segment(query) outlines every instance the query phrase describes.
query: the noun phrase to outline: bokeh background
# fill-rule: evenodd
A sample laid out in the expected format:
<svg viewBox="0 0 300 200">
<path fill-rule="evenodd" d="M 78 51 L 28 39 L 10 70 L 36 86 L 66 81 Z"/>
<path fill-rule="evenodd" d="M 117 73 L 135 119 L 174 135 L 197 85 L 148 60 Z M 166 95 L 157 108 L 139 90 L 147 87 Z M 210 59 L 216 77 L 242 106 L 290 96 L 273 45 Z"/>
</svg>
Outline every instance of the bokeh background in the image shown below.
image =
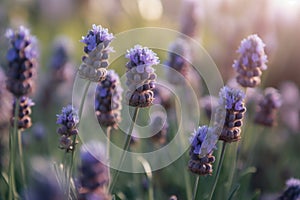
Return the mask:
<svg viewBox="0 0 300 200">
<path fill-rule="evenodd" d="M 59 37 L 67 38 L 70 65 L 73 71 L 80 66 L 83 44 L 79 42 L 81 38 L 93 24 L 100 24 L 115 34 L 132 29 L 152 26 L 172 29 L 182 32 L 187 19 L 194 19 L 196 24 L 196 31 L 193 36 L 207 51 L 217 65 L 225 82 L 235 77 L 232 65 L 237 56 L 236 51 L 242 39 L 251 34 L 258 34 L 266 44 L 266 53 L 268 57 L 268 70 L 263 75 L 261 88 L 272 86 L 282 90 L 284 105 L 281 109 L 279 123 L 277 127 L 266 130 L 264 135 L 259 135 L 259 145 L 254 156 L 255 164 L 257 171 L 251 179 L 250 191 L 260 190 L 263 197 L 278 193 L 284 188 L 285 181 L 290 177 L 300 178 L 300 170 L 299 147 L 300 141 L 299 120 L 300 54 L 300 0 L 204 0 L 198 1 L 186 0 L 50 0 L 0 0 L 0 59 L 1 67 L 5 69 L 6 59 L 5 59 L 8 43 L 4 35 L 7 28 L 15 28 L 22 24 L 31 29 L 31 33 L 38 38 L 40 53 L 40 62 L 38 82 L 34 99 L 39 102 L 33 110 L 34 126 L 24 138 L 24 143 L 28 143 L 27 151 L 29 155 L 39 154 L 43 155 L 61 156 L 56 144 L 57 140 L 55 121 L 55 114 L 60 112 L 61 107 L 71 102 L 71 94 L 65 92 L 72 84 L 72 75 L 68 78 L 69 82 L 57 88 L 56 96 L 51 97 L 51 91 L 45 91 L 50 70 L 50 65 L 54 41 Z M 156 186 L 161 193 L 159 197 L 163 198 L 174 193 L 183 198 L 184 189 L 179 178 L 175 177 L 176 169 L 175 165 L 158 172 Z M 47 133 L 47 142 L 40 141 L 38 133 L 42 130 Z M 52 104 L 46 105 L 45 101 L 49 98 L 46 94 L 55 100 Z M 124 183 L 123 190 L 129 190 L 130 185 Z M 193 8 L 188 7 L 192 1 Z M 160 57 L 162 61 L 167 57 Z"/>
</svg>

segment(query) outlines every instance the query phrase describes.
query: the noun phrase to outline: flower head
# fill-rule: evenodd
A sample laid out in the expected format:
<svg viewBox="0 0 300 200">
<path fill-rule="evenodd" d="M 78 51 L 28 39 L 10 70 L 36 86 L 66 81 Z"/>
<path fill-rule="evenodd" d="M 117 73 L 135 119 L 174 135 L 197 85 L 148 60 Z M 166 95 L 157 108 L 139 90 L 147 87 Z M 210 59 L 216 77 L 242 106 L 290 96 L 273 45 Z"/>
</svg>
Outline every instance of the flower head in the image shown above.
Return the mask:
<svg viewBox="0 0 300 200">
<path fill-rule="evenodd" d="M 79 189 L 79 200 L 101 199 L 106 200 L 110 199 L 106 189 L 108 185 L 109 181 L 109 172 L 108 167 L 106 163 L 107 161 L 105 155 L 105 151 L 102 144 L 98 142 L 92 141 L 82 146 L 80 153 L 81 164 L 79 167 L 79 171 L 80 175 L 79 178 L 79 183 L 81 187 Z"/>
<path fill-rule="evenodd" d="M 117 127 L 117 125 L 121 120 L 121 116 L 120 111 L 122 107 L 121 105 L 122 95 L 123 90 L 120 84 L 120 82 L 118 74 L 116 74 L 114 70 L 109 70 L 107 74 L 106 79 L 98 83 L 96 90 L 95 97 L 95 109 L 97 118 L 100 125 L 107 126 L 111 126 L 115 128 Z"/>
<path fill-rule="evenodd" d="M 281 200 L 298 200 L 300 197 L 300 181 L 299 179 L 291 178 L 290 179 L 286 181 L 286 188 L 284 192 L 282 194 L 278 199 Z"/>
<path fill-rule="evenodd" d="M 20 26 L 18 30 L 14 31 L 10 29 L 6 31 L 6 36 L 10 42 L 11 48 L 7 52 L 6 58 L 8 62 L 7 79 L 7 87 L 10 92 L 14 94 L 14 96 L 19 97 L 26 95 L 32 92 L 33 88 L 33 77 L 35 73 L 37 64 L 36 60 L 38 55 L 37 54 L 37 43 L 35 37 L 31 36 L 29 30 L 22 26 Z"/>
<path fill-rule="evenodd" d="M 241 90 L 232 88 L 225 86 L 220 90 L 219 95 L 219 105 L 217 108 L 216 117 L 216 124 L 215 128 L 217 132 L 220 132 L 220 136 L 219 139 L 228 142 L 233 142 L 237 141 L 241 139 L 241 131 L 242 121 L 244 114 L 246 110 L 244 103 L 245 94 Z"/>
<path fill-rule="evenodd" d="M 220 95 L 219 102 L 220 104 L 225 106 L 225 109 L 231 109 L 238 110 L 238 111 L 243 109 L 243 103 L 245 96 L 245 95 L 241 90 L 232 88 L 225 86 L 220 90 L 219 97 Z"/>
<path fill-rule="evenodd" d="M 69 106 L 62 108 L 62 113 L 57 115 L 57 119 L 56 123 L 62 126 L 58 128 L 57 133 L 61 136 L 60 141 L 60 147 L 61 149 L 65 149 L 67 152 L 75 150 L 74 149 L 74 147 L 77 143 L 77 141 L 74 143 L 70 136 L 78 135 L 78 129 L 79 117 L 77 111 L 72 105 L 67 105 Z"/>
<path fill-rule="evenodd" d="M 105 29 L 100 26 L 93 25 L 91 29 L 86 36 L 82 37 L 81 43 L 82 42 L 85 44 L 84 51 L 87 55 L 82 57 L 82 63 L 79 68 L 79 74 L 81 78 L 91 80 L 89 81 L 98 82 L 104 80 L 107 72 L 106 69 L 109 65 L 108 61 L 109 53 L 113 51 L 109 45 L 113 38 L 114 38 L 112 34 L 108 33 L 108 29 Z"/>
<path fill-rule="evenodd" d="M 156 53 L 153 52 L 153 51 L 146 47 L 142 47 L 141 45 L 135 45 L 134 48 L 129 49 L 131 50 L 127 50 L 127 55 L 126 53 L 125 58 L 129 59 L 130 65 L 130 68 L 133 67 L 141 65 L 147 65 L 152 66 L 150 65 L 155 65 L 159 64 L 159 58 L 158 58 Z M 129 68 L 129 65 L 127 65 L 128 66 Z M 138 70 L 141 71 L 143 70 Z"/>
<path fill-rule="evenodd" d="M 282 104 L 282 100 L 281 95 L 275 88 L 268 87 L 270 88 L 266 88 L 264 92 L 264 96 L 259 100 L 257 110 L 255 117 L 255 122 L 262 125 L 268 126 L 272 126 L 276 125 L 277 118 L 277 114 L 278 110 Z"/>
<path fill-rule="evenodd" d="M 113 34 L 108 32 L 108 29 L 104 28 L 100 25 L 96 26 L 98 25 L 93 24 L 91 30 L 89 30 L 87 35 L 82 37 L 82 38 L 81 42 L 87 45 L 85 46 L 84 50 L 87 54 L 88 53 L 96 49 L 97 46 L 102 43 L 106 46 L 112 41 L 114 37 Z"/>
<path fill-rule="evenodd" d="M 244 87 L 256 87 L 261 81 L 260 82 L 260 77 L 262 73 L 262 70 L 266 70 L 267 68 L 266 61 L 267 63 L 267 57 L 265 54 L 264 49 L 265 45 L 261 39 L 255 34 L 249 36 L 241 41 L 241 44 L 237 51 L 240 55 L 238 59 L 234 61 L 233 68 L 237 71 L 238 75 L 237 78 L 237 82 Z"/>
<path fill-rule="evenodd" d="M 32 111 L 31 112 L 31 107 L 35 105 L 35 103 L 29 98 L 25 96 L 23 96 L 20 98 L 19 107 L 18 124 L 18 129 L 22 130 L 30 128 L 32 125 L 31 119 L 30 115 Z M 12 116 L 14 116 L 15 111 L 16 103 L 16 99 L 14 99 L 13 106 Z M 11 125 L 13 126 L 14 122 L 14 117 L 13 117 L 11 121 Z"/>
<path fill-rule="evenodd" d="M 126 95 L 126 99 L 131 106 L 142 107 L 146 107 L 151 105 L 154 99 L 154 95 L 153 90 L 155 88 L 155 84 L 156 75 L 152 66 L 158 64 L 159 60 L 155 53 L 151 50 L 146 47 L 144 47 L 137 45 L 128 51 L 125 57 L 129 59 L 126 65 L 127 69 L 126 75 L 127 79 L 126 84 L 128 86 L 128 90 Z"/>
</svg>

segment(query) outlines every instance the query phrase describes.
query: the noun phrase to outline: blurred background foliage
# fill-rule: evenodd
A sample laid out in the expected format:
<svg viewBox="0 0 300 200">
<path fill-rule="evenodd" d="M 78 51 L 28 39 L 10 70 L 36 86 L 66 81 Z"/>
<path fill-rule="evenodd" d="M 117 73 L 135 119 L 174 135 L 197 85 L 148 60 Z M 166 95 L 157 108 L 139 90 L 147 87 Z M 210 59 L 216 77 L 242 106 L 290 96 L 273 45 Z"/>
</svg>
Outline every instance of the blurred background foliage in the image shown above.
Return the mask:
<svg viewBox="0 0 300 200">
<path fill-rule="evenodd" d="M 0 0 L 0 65 L 5 68 L 5 57 L 8 45 L 5 35 L 6 28 L 15 28 L 22 24 L 31 29 L 31 33 L 39 39 L 40 56 L 39 83 L 34 99 L 42 99 L 45 77 L 49 76 L 49 66 L 52 50 L 52 45 L 57 36 L 64 36 L 69 38 L 70 59 L 74 69 L 80 65 L 83 45 L 79 41 L 91 26 L 91 24 L 99 24 L 108 29 L 115 34 L 132 29 L 152 26 L 180 30 L 182 10 L 184 3 L 192 0 L 48 0 Z M 235 77 L 232 67 L 233 60 L 237 57 L 236 50 L 241 40 L 251 34 L 256 33 L 262 38 L 266 45 L 266 52 L 268 56 L 268 69 L 263 75 L 263 88 L 270 86 L 278 88 L 284 88 L 282 84 L 286 81 L 294 82 L 299 92 L 300 80 L 300 34 L 300 0 L 203 0 L 198 2 L 196 10 L 197 22 L 197 31 L 194 39 L 203 45 L 217 65 L 225 81 Z M 258 144 L 254 152 L 253 162 L 257 170 L 252 179 L 251 188 L 252 192 L 258 189 L 264 194 L 277 193 L 284 187 L 285 180 L 290 177 L 300 178 L 300 163 L 298 150 L 300 142 L 299 125 L 299 113 L 293 128 L 284 123 L 290 116 L 283 107 L 281 111 L 282 119 L 277 127 L 259 132 L 253 126 L 251 119 L 251 111 L 246 125 L 245 138 L 251 138 L 251 132 L 258 134 Z M 60 89 L 61 98 L 53 97 L 56 101 L 46 107 L 39 101 L 33 109 L 33 121 L 35 125 L 27 132 L 33 132 L 38 124 L 42 124 L 47 133 L 46 140 L 40 141 L 38 135 L 30 134 L 24 136 L 24 143 L 29 143 L 26 150 L 28 157 L 36 154 L 47 155 L 51 152 L 51 156 L 59 157 L 63 154 L 57 147 L 58 137 L 56 133 L 55 115 L 60 112 L 61 107 L 71 102 L 71 90 L 69 95 L 64 89 Z M 185 198 L 182 177 L 178 175 L 179 160 L 170 166 L 154 173 L 155 189 L 157 199 L 164 199 L 173 194 L 177 194 L 180 200 Z M 133 188 L 126 180 L 130 179 L 131 174 L 122 174 L 122 184 L 118 185 L 119 189 L 130 198 Z M 125 69 L 121 64 L 126 62 L 121 59 L 113 63 L 115 70 L 123 73 Z M 291 98 L 299 99 L 299 94 L 290 96 L 285 92 L 287 101 Z M 146 180 L 143 184 L 136 187 L 147 187 Z M 226 179 L 224 172 L 219 183 Z M 221 199 L 222 191 L 217 193 Z M 160 57 L 163 62 L 167 57 Z M 224 170 L 231 167 L 225 165 Z M 230 154 L 230 147 L 226 153 Z M 136 191 L 144 191 L 140 188 Z M 203 118 L 202 123 L 207 120 Z"/>
</svg>

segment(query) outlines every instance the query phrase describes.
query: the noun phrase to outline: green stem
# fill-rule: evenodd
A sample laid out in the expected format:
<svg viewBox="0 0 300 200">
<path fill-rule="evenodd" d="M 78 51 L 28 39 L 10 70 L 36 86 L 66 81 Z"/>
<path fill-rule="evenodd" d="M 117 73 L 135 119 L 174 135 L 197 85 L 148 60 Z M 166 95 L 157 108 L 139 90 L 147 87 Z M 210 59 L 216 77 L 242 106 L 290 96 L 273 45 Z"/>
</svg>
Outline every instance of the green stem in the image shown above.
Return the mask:
<svg viewBox="0 0 300 200">
<path fill-rule="evenodd" d="M 114 176 L 113 176 L 111 184 L 109 189 L 109 193 L 111 193 L 113 189 L 115 184 L 116 184 L 117 179 L 120 172 L 120 168 L 121 168 L 125 159 L 125 156 L 130 144 L 131 138 L 132 133 L 134 125 L 136 121 L 139 109 L 138 107 L 135 107 L 131 125 L 130 126 L 129 131 L 127 135 L 125 143 L 123 147 L 123 152 L 122 152 L 120 160 Z"/>
<path fill-rule="evenodd" d="M 220 174 L 221 168 L 224 158 L 226 146 L 226 142 L 224 141 L 223 140 L 223 145 L 222 147 L 220 159 L 218 165 L 216 174 L 213 185 L 211 192 L 209 196 L 208 200 L 211 200 L 213 196 L 218 180 Z"/>
<path fill-rule="evenodd" d="M 110 139 L 111 131 L 112 127 L 110 126 L 106 128 L 106 135 L 107 139 L 106 144 L 106 156 L 108 164 L 109 167 L 110 165 Z M 108 178 L 109 182 L 108 187 L 109 189 L 110 183 L 110 166 L 108 169 Z"/>
<path fill-rule="evenodd" d="M 72 144 L 73 148 L 71 154 L 71 159 L 69 169 L 67 183 L 67 189 L 66 193 L 68 199 L 70 195 L 70 185 L 72 177 L 72 172 L 75 158 L 76 144 L 77 135 L 74 135 L 73 138 Z M 84 87 L 84 90 L 80 104 L 78 114 L 79 118 L 79 122 L 81 119 L 83 110 L 86 97 L 91 81 L 87 81 Z"/>
<path fill-rule="evenodd" d="M 192 199 L 192 196 L 191 183 L 189 174 L 187 170 L 184 170 L 183 172 L 185 184 L 186 193 L 187 197 L 187 199 Z M 175 107 L 177 120 L 178 126 L 178 132 L 180 139 L 181 144 L 180 145 L 180 149 L 183 145 L 184 147 L 184 140 L 185 140 L 182 133 L 181 133 L 179 129 L 180 129 L 181 120 L 178 115 L 182 112 L 180 112 L 180 107 L 177 101 L 175 99 Z M 187 168 L 185 164 L 186 162 L 181 162 L 182 168 L 183 169 Z M 183 157 L 184 161 L 185 161 L 185 155 L 183 155 Z"/>
<path fill-rule="evenodd" d="M 197 195 L 199 182 L 200 177 L 199 174 L 196 178 L 194 186 L 193 196 L 193 200 L 196 200 L 197 199 Z"/>
<path fill-rule="evenodd" d="M 233 147 L 233 152 L 230 153 L 233 153 L 234 157 L 233 158 L 233 163 L 230 171 L 229 178 L 227 186 L 228 187 L 227 191 L 230 192 L 231 188 L 232 188 L 233 180 L 235 180 L 235 177 L 237 169 L 238 153 L 238 148 L 239 144 L 240 143 L 236 142 Z"/>
<path fill-rule="evenodd" d="M 25 175 L 24 160 L 23 154 L 22 139 L 22 132 L 19 130 L 17 130 L 18 140 L 18 147 L 20 159 L 21 175 L 22 181 L 24 188 L 26 185 Z"/>
<path fill-rule="evenodd" d="M 16 97 L 15 102 L 15 108 L 14 117 L 13 130 L 14 131 L 10 132 L 10 138 L 9 147 L 10 153 L 9 172 L 9 200 L 13 200 L 17 195 L 15 184 L 15 172 L 14 174 L 16 156 L 17 142 L 18 123 L 18 119 L 20 103 L 20 99 Z"/>
</svg>

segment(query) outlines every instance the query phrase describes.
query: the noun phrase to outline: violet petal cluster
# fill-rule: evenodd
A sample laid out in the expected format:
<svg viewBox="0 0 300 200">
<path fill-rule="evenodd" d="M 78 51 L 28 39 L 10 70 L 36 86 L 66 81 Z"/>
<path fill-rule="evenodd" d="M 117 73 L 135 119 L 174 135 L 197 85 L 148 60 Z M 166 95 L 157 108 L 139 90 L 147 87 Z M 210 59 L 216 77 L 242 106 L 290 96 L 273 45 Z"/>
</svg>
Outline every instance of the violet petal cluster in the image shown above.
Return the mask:
<svg viewBox="0 0 300 200">
<path fill-rule="evenodd" d="M 125 56 L 129 60 L 126 65 L 127 70 L 126 75 L 127 79 L 126 84 L 128 86 L 128 90 L 126 94 L 126 99 L 130 106 L 139 107 L 147 107 L 151 105 L 154 99 L 154 95 L 153 90 L 155 87 L 155 82 L 156 76 L 155 71 L 152 67 L 152 65 L 157 65 L 159 62 L 157 55 L 151 50 L 149 48 L 140 46 L 141 45 L 137 45 L 133 47 L 135 48 L 130 49 Z"/>
<path fill-rule="evenodd" d="M 108 200 L 112 198 L 107 193 L 107 187 L 109 183 L 109 175 L 108 177 L 109 171 L 108 167 L 106 164 L 105 151 L 103 147 L 102 143 L 97 142 L 93 141 L 94 142 L 89 142 L 82 147 L 80 152 L 80 156 L 81 164 L 79 167 L 79 182 L 80 186 L 79 191 L 79 200 L 86 200 L 95 199 Z"/>
<path fill-rule="evenodd" d="M 11 46 L 7 53 L 6 57 L 8 62 L 7 79 L 7 89 L 17 97 L 21 97 L 21 96 L 30 94 L 33 90 L 34 82 L 33 77 L 36 72 L 37 64 L 37 44 L 35 37 L 31 36 L 29 30 L 22 26 L 21 25 L 17 31 L 10 30 L 12 29 L 7 30 L 6 35 L 11 45 Z"/>
<path fill-rule="evenodd" d="M 19 100 L 19 112 L 17 122 L 17 126 L 19 130 L 24 130 L 30 128 L 32 125 L 30 114 L 32 113 L 31 108 L 31 107 L 35 105 L 33 101 L 29 98 L 25 96 L 21 96 Z M 13 105 L 12 116 L 14 116 L 16 105 L 16 99 L 14 99 Z M 14 117 L 12 117 L 11 122 L 12 127 L 14 124 Z"/>
<path fill-rule="evenodd" d="M 60 136 L 60 148 L 65 150 L 68 152 L 73 151 L 77 142 L 76 140 L 75 143 L 74 143 L 71 137 L 78 134 L 78 130 L 79 118 L 78 113 L 72 105 L 68 105 L 67 107 L 63 107 L 62 109 L 62 113 L 58 115 L 57 114 L 57 119 L 56 123 L 62 126 L 58 128 L 57 132 Z"/>
<path fill-rule="evenodd" d="M 120 82 L 118 74 L 116 74 L 114 70 L 109 70 L 106 76 L 106 79 L 98 83 L 96 88 L 95 97 L 95 110 L 98 121 L 101 126 L 105 126 L 106 127 L 111 126 L 115 128 L 117 127 L 117 125 L 121 120 L 121 114 L 120 112 L 122 107 L 121 103 L 122 99 L 122 94 L 123 90 L 120 84 Z"/>
<path fill-rule="evenodd" d="M 109 53 L 113 51 L 109 44 L 113 40 L 114 36 L 108 32 L 108 29 L 103 28 L 99 25 L 97 26 L 94 24 L 87 34 L 87 35 L 82 38 L 81 42 L 85 43 L 84 51 L 87 55 L 82 57 L 82 63 L 79 68 L 79 76 L 84 79 L 87 79 L 91 81 L 96 82 L 103 80 L 105 77 L 107 72 L 106 69 L 109 65 L 108 61 Z"/>
<path fill-rule="evenodd" d="M 246 110 L 244 103 L 245 94 L 241 90 L 232 88 L 225 86 L 220 90 L 219 97 L 220 95 L 219 104 L 219 105 L 217 109 L 217 118 L 216 116 L 217 125 L 221 127 L 221 133 L 219 139 L 229 143 L 237 141 L 241 139 L 241 127 L 243 123 L 242 122 L 244 115 L 244 113 Z M 223 112 L 224 112 L 225 111 L 225 115 L 219 114 Z M 220 119 L 223 118 L 224 116 L 224 119 Z M 223 122 L 225 123 L 220 123 Z"/>
<path fill-rule="evenodd" d="M 299 179 L 291 178 L 290 179 L 286 181 L 286 188 L 279 198 L 277 199 L 280 200 L 296 200 L 300 199 L 300 181 Z"/>
<path fill-rule="evenodd" d="M 255 34 L 249 36 L 245 39 L 242 40 L 239 48 L 237 51 L 240 55 L 238 59 L 234 61 L 233 68 L 237 71 L 238 75 L 236 79 L 239 84 L 244 87 L 255 87 L 259 85 L 261 81 L 260 77 L 262 73 L 262 70 L 266 70 L 267 68 L 266 61 L 267 63 L 267 56 L 265 53 L 264 49 L 265 45 L 261 39 Z"/>
<path fill-rule="evenodd" d="M 181 38 L 178 38 L 174 43 L 173 42 L 169 48 L 168 60 L 165 64 L 170 68 L 167 68 L 167 78 L 170 83 L 175 84 L 182 84 L 184 81 L 184 77 L 186 77 L 188 73 L 188 69 L 190 65 L 188 61 L 191 57 L 191 52 L 188 42 Z"/>
<path fill-rule="evenodd" d="M 277 124 L 277 116 L 278 110 L 281 106 L 282 105 L 282 101 L 281 94 L 274 88 L 268 87 L 270 88 L 266 88 L 264 92 L 264 96 L 259 100 L 255 116 L 255 123 L 262 124 L 260 125 L 269 126 L 271 127 Z"/>
<path fill-rule="evenodd" d="M 212 164 L 215 160 L 215 158 L 212 154 L 214 149 L 216 148 L 215 144 L 217 144 L 215 142 L 211 143 L 209 147 L 205 149 L 210 149 L 206 155 L 202 156 L 199 155 L 202 155 L 203 142 L 206 140 L 207 135 L 211 133 L 211 129 L 206 126 L 202 126 L 197 129 L 193 134 L 193 135 L 190 140 L 191 144 L 189 155 L 190 155 L 190 159 L 188 165 L 189 170 L 194 173 L 196 174 L 203 175 L 212 174 Z"/>
</svg>

